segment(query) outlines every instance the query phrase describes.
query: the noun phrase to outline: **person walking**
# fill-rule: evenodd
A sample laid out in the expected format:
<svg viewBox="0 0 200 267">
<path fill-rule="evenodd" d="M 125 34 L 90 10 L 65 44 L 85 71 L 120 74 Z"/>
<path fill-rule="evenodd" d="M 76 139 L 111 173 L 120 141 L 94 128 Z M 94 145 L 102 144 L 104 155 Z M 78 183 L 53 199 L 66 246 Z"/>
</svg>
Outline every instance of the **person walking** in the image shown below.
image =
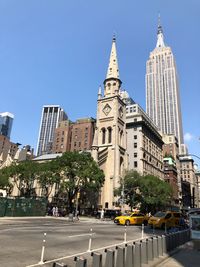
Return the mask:
<svg viewBox="0 0 200 267">
<path fill-rule="evenodd" d="M 58 207 L 56 205 L 55 210 L 55 216 L 58 217 L 59 215 L 58 211 Z"/>
<path fill-rule="evenodd" d="M 102 208 L 100 215 L 101 220 L 104 220 L 104 209 Z"/>
<path fill-rule="evenodd" d="M 55 206 L 53 206 L 52 211 L 52 215 L 55 216 L 55 212 L 56 210 Z"/>
<path fill-rule="evenodd" d="M 79 210 L 77 208 L 76 213 L 76 219 L 79 220 Z"/>
</svg>

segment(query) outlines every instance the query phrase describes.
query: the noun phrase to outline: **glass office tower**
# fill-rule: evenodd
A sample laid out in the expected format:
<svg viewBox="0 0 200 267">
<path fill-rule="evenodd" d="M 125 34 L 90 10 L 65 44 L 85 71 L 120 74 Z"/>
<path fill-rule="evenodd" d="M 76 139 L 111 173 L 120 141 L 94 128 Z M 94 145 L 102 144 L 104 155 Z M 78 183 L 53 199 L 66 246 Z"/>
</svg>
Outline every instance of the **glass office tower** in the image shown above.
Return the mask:
<svg viewBox="0 0 200 267">
<path fill-rule="evenodd" d="M 3 112 L 5 113 L 0 113 L 0 135 L 3 135 L 10 139 L 10 136 L 13 122 L 14 116 L 14 115 L 8 112 Z"/>
<path fill-rule="evenodd" d="M 38 141 L 37 148 L 37 156 L 43 155 L 44 154 L 48 154 L 52 153 L 52 147 L 55 129 L 57 128 L 59 122 L 67 119 L 67 116 L 63 109 L 58 105 L 46 105 L 44 106 L 43 106 L 41 119 L 40 126 Z"/>
</svg>

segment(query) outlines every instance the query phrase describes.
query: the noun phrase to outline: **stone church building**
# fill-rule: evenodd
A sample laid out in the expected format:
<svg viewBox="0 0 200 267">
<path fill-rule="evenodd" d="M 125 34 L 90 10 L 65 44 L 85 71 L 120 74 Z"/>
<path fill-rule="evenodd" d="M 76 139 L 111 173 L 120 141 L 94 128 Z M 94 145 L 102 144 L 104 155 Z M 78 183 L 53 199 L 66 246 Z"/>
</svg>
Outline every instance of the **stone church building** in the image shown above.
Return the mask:
<svg viewBox="0 0 200 267">
<path fill-rule="evenodd" d="M 100 203 L 103 208 L 113 208 L 116 204 L 117 199 L 114 196 L 114 189 L 120 187 L 120 181 L 123 177 L 125 171 L 128 167 L 128 160 L 126 138 L 126 106 L 121 97 L 121 85 L 122 83 L 120 79 L 119 72 L 116 48 L 116 40 L 113 36 L 110 58 L 106 78 L 104 82 L 104 88 L 103 93 L 99 87 L 97 106 L 96 126 L 93 144 L 92 147 L 92 156 L 104 172 L 105 176 L 105 180 L 100 197 Z"/>
</svg>

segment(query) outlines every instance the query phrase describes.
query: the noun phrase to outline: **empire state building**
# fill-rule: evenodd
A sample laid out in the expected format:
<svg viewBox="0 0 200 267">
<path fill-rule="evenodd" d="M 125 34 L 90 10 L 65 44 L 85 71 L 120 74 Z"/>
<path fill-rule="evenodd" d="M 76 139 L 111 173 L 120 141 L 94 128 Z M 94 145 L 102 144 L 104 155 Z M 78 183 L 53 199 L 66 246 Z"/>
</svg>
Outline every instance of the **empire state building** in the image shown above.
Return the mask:
<svg viewBox="0 0 200 267">
<path fill-rule="evenodd" d="M 175 59 L 173 54 L 171 48 L 164 43 L 164 37 L 162 27 L 159 22 L 157 34 L 157 41 L 156 48 L 151 52 L 146 64 L 146 112 L 158 127 L 160 131 L 164 134 L 174 134 L 178 138 L 179 146 L 183 143 L 183 139 L 182 120 L 180 103 L 179 90 L 178 80 Z"/>
</svg>

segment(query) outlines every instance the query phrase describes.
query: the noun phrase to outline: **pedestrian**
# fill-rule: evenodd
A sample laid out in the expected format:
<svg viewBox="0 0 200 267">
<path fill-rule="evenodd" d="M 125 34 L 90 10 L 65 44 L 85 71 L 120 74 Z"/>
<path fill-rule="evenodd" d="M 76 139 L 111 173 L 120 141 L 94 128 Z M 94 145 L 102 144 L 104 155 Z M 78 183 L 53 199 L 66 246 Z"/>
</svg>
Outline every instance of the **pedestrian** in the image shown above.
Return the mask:
<svg viewBox="0 0 200 267">
<path fill-rule="evenodd" d="M 102 208 L 100 215 L 101 220 L 104 220 L 104 209 Z"/>
<path fill-rule="evenodd" d="M 53 206 L 52 211 L 52 215 L 55 216 L 55 212 L 56 210 L 55 206 Z"/>
<path fill-rule="evenodd" d="M 58 207 L 56 205 L 55 210 L 55 216 L 58 217 L 59 215 L 58 211 Z"/>
<path fill-rule="evenodd" d="M 79 210 L 77 208 L 76 213 L 76 219 L 79 220 Z"/>
</svg>

